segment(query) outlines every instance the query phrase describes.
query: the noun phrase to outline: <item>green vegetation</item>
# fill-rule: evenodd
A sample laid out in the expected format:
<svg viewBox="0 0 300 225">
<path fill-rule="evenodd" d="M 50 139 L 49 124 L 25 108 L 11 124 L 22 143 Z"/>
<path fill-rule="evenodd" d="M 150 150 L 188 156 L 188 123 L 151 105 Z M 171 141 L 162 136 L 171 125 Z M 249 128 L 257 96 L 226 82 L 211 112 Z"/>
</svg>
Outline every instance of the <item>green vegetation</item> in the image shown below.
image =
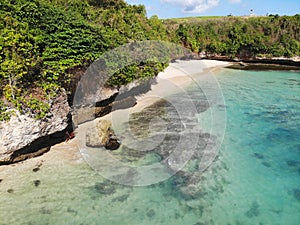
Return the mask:
<svg viewBox="0 0 300 225">
<path fill-rule="evenodd" d="M 151 61 L 149 62 L 145 62 L 128 66 L 118 71 L 113 75 L 115 76 L 111 76 L 108 82 L 109 87 L 110 86 L 120 86 L 120 84 L 126 84 L 139 79 L 148 79 L 149 77 L 153 77 L 157 75 L 157 74 L 165 69 L 167 65 L 167 62 L 158 63 L 156 62 Z"/>
<path fill-rule="evenodd" d="M 37 118 L 45 116 L 49 110 L 48 100 L 57 94 L 62 87 L 71 93 L 71 87 L 70 83 L 76 71 L 85 68 L 105 51 L 135 40 L 149 40 L 153 39 L 160 40 L 166 39 L 163 25 L 157 17 L 146 18 L 146 11 L 144 6 L 129 6 L 124 1 L 102 0 L 2 0 L 0 4 L 0 75 L 1 87 L 0 91 L 1 105 L 1 112 L 10 107 L 16 108 L 23 113 L 28 113 Z M 141 67 L 124 69 L 121 73 L 132 78 L 120 79 L 114 79 L 111 84 L 119 86 L 140 77 L 153 76 L 157 68 L 162 69 L 159 64 L 154 69 L 150 65 L 138 71 L 136 70 Z M 5 111 L 5 115 L 0 114 L 0 120 L 9 118 Z M 137 73 L 132 76 L 132 72 Z"/>
<path fill-rule="evenodd" d="M 197 53 L 201 52 L 205 52 L 209 55 L 220 55 L 243 58 L 248 58 L 260 56 L 265 57 L 292 57 L 300 54 L 300 15 L 279 17 L 278 15 L 271 15 L 268 17 L 250 17 L 246 18 L 240 17 L 225 17 L 210 19 L 193 18 L 188 20 L 176 19 L 166 20 L 165 24 L 170 34 L 172 42 L 181 44 Z"/>
<path fill-rule="evenodd" d="M 202 16 L 198 17 L 191 17 L 177 18 L 167 19 L 164 21 L 171 22 L 175 22 L 181 24 L 179 23 L 184 23 L 188 22 L 189 23 L 193 23 L 200 22 L 205 20 L 220 19 L 225 17 L 222 16 Z"/>
<path fill-rule="evenodd" d="M 241 18 L 237 17 L 194 17 L 179 19 L 160 20 L 156 15 L 147 19 L 145 7 L 141 5 L 130 6 L 122 0 L 1 0 L 0 6 L 0 120 L 9 120 L 10 108 L 15 108 L 36 118 L 44 118 L 50 110 L 49 102 L 63 87 L 70 95 L 74 89 L 74 83 L 90 64 L 108 50 L 115 48 L 126 43 L 133 43 L 140 40 L 158 40 L 174 42 L 190 49 L 196 53 L 205 52 L 209 55 L 223 55 L 240 58 L 262 56 L 266 57 L 279 56 L 289 57 L 300 54 L 300 15 L 279 17 L 278 15 L 267 17 Z M 154 76 L 168 65 L 168 58 L 162 61 L 156 60 L 139 63 L 134 63 L 119 70 L 109 79 L 107 85 L 118 87 L 137 79 L 144 79 Z"/>
</svg>

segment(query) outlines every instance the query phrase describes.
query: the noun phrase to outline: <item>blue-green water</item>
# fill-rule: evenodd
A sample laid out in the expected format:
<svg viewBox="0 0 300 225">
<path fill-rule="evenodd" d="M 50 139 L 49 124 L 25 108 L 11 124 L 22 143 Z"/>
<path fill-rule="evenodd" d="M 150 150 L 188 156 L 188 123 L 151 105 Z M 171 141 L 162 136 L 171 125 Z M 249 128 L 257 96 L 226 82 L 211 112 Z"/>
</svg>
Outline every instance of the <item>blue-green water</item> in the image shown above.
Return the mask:
<svg viewBox="0 0 300 225">
<path fill-rule="evenodd" d="M 221 151 L 221 160 L 228 166 L 228 173 L 224 175 L 230 183 L 226 187 L 224 194 L 220 195 L 218 200 L 214 207 L 215 212 L 231 223 L 238 220 L 247 224 L 299 224 L 300 220 L 300 194 L 300 119 L 300 73 L 278 72 L 255 72 L 225 71 L 217 76 L 221 84 L 226 101 L 227 111 L 227 129 Z M 219 219 L 218 224 L 224 224 Z M 225 215 L 222 211 L 227 211 Z"/>
<path fill-rule="evenodd" d="M 295 72 L 249 72 L 225 69 L 215 75 L 219 82 L 224 95 L 227 114 L 227 124 L 225 136 L 218 157 L 204 174 L 197 174 L 197 170 L 193 171 L 196 175 L 187 181 L 180 173 L 173 177 L 163 182 L 144 187 L 128 187 L 111 183 L 103 178 L 94 171 L 84 162 L 72 162 L 58 158 L 55 162 L 43 161 L 39 171 L 33 173 L 31 164 L 25 162 L 14 167 L 0 167 L 0 224 L 150 224 L 186 224 L 225 225 L 232 224 L 296 225 L 300 224 L 300 74 Z M 35 158 L 38 164 L 43 158 Z M 192 85 L 188 90 L 193 90 Z"/>
</svg>

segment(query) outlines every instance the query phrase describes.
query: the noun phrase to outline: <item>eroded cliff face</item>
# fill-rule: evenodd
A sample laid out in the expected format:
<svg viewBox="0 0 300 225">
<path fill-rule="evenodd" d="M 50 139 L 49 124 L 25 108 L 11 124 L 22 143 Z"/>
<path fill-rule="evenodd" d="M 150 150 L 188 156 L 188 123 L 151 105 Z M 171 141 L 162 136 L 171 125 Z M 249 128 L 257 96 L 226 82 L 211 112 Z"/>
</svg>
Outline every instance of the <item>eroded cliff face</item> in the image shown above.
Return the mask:
<svg viewBox="0 0 300 225">
<path fill-rule="evenodd" d="M 33 118 L 28 115 L 22 115 L 15 109 L 15 113 L 8 122 L 0 122 L 0 164 L 7 164 L 20 161 L 32 157 L 39 155 L 49 150 L 50 147 L 53 143 L 58 142 L 64 139 L 66 130 L 70 122 L 69 118 L 70 110 L 66 94 L 63 90 L 56 98 L 50 101 L 51 109 L 46 118 L 39 120 Z"/>
<path fill-rule="evenodd" d="M 136 102 L 135 96 L 145 93 L 151 89 L 151 85 L 157 81 L 154 78 L 147 81 L 137 81 L 121 87 L 119 89 L 111 88 L 99 88 L 102 93 L 97 92 L 88 94 L 84 92 L 78 94 L 83 94 L 83 97 L 79 95 L 79 101 L 75 102 L 72 111 L 69 105 L 68 98 L 64 90 L 54 99 L 50 101 L 51 108 L 47 116 L 41 120 L 37 120 L 28 115 L 22 115 L 16 109 L 14 114 L 8 122 L 0 122 L 0 164 L 9 164 L 17 162 L 40 155 L 50 150 L 50 147 L 66 140 L 66 132 L 77 127 L 77 125 L 105 115 L 115 110 L 128 108 L 134 106 Z M 94 104 L 86 105 L 86 99 L 92 99 Z"/>
<path fill-rule="evenodd" d="M 89 84 L 81 81 L 80 86 L 77 90 L 73 103 L 72 117 L 75 129 L 79 124 L 104 116 L 113 111 L 121 109 L 126 109 L 132 107 L 136 104 L 136 96 L 146 93 L 151 90 L 151 86 L 157 82 L 156 78 L 152 78 L 145 81 L 139 80 L 130 83 L 119 88 L 106 88 L 102 87 L 97 89 L 100 91 L 91 92 L 89 88 Z"/>
</svg>

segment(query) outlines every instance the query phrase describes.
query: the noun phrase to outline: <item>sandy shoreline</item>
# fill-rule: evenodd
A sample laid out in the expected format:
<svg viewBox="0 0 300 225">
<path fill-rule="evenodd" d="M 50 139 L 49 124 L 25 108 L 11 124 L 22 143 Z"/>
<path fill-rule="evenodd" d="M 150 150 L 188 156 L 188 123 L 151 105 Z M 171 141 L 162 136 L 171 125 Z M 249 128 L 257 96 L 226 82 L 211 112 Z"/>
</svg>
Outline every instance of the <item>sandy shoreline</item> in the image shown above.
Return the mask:
<svg viewBox="0 0 300 225">
<path fill-rule="evenodd" d="M 212 60 L 192 60 L 190 61 L 179 61 L 170 64 L 170 65 L 165 71 L 158 74 L 157 79 L 157 84 L 153 85 L 150 91 L 143 95 L 138 97 L 137 103 L 133 108 L 127 109 L 127 113 L 137 112 L 150 105 L 162 98 L 173 93 L 177 90 L 193 82 L 193 76 L 206 72 L 206 73 L 229 65 L 231 63 L 228 62 Z M 81 155 L 77 144 L 77 140 L 76 138 L 70 141 L 58 144 L 52 147 L 50 151 L 41 156 L 17 163 L 16 164 L 0 166 L 0 171 L 1 179 L 6 179 L 10 174 L 15 173 L 24 169 L 35 169 L 40 163 L 47 164 L 48 166 L 66 163 L 72 164 L 73 163 L 78 163 L 85 162 Z M 114 119 L 125 119 L 121 117 L 125 112 L 122 110 L 113 112 Z M 108 119 L 113 115 L 110 113 L 104 117 L 100 117 Z"/>
<path fill-rule="evenodd" d="M 162 72 L 158 74 L 157 79 L 158 83 L 151 87 L 151 90 L 137 99 L 137 104 L 131 108 L 131 112 L 135 112 L 139 111 L 155 102 L 159 99 L 169 95 L 175 92 L 183 87 L 192 83 L 195 76 L 205 72 L 214 72 L 212 71 L 219 68 L 223 68 L 231 64 L 229 62 L 225 62 L 213 60 L 192 60 L 188 61 L 177 61 L 174 63 L 170 63 L 169 67 L 168 67 Z"/>
</svg>

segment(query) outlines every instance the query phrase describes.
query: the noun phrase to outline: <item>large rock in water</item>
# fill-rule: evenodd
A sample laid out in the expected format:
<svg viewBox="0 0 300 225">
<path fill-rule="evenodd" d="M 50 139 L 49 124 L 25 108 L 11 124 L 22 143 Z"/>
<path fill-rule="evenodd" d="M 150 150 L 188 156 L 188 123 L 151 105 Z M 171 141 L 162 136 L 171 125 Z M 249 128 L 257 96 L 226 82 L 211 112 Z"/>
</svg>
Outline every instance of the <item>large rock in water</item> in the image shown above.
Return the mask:
<svg viewBox="0 0 300 225">
<path fill-rule="evenodd" d="M 43 153 L 50 149 L 51 142 L 60 141 L 64 136 L 65 130 L 69 124 L 69 120 L 68 116 L 70 112 L 70 108 L 67 100 L 67 96 L 63 90 L 59 95 L 59 96 L 52 100 L 50 102 L 51 109 L 46 118 L 39 120 L 33 118 L 27 115 L 21 115 L 17 110 L 8 122 L 0 121 L 0 164 L 7 164 L 20 161 Z"/>
<path fill-rule="evenodd" d="M 120 145 L 120 141 L 118 139 L 115 135 L 114 132 L 111 127 L 112 126 L 110 121 L 106 120 L 98 120 L 96 126 L 92 127 L 87 130 L 86 137 L 86 145 L 89 147 L 104 147 L 109 150 L 114 150 L 118 149 Z"/>
</svg>

